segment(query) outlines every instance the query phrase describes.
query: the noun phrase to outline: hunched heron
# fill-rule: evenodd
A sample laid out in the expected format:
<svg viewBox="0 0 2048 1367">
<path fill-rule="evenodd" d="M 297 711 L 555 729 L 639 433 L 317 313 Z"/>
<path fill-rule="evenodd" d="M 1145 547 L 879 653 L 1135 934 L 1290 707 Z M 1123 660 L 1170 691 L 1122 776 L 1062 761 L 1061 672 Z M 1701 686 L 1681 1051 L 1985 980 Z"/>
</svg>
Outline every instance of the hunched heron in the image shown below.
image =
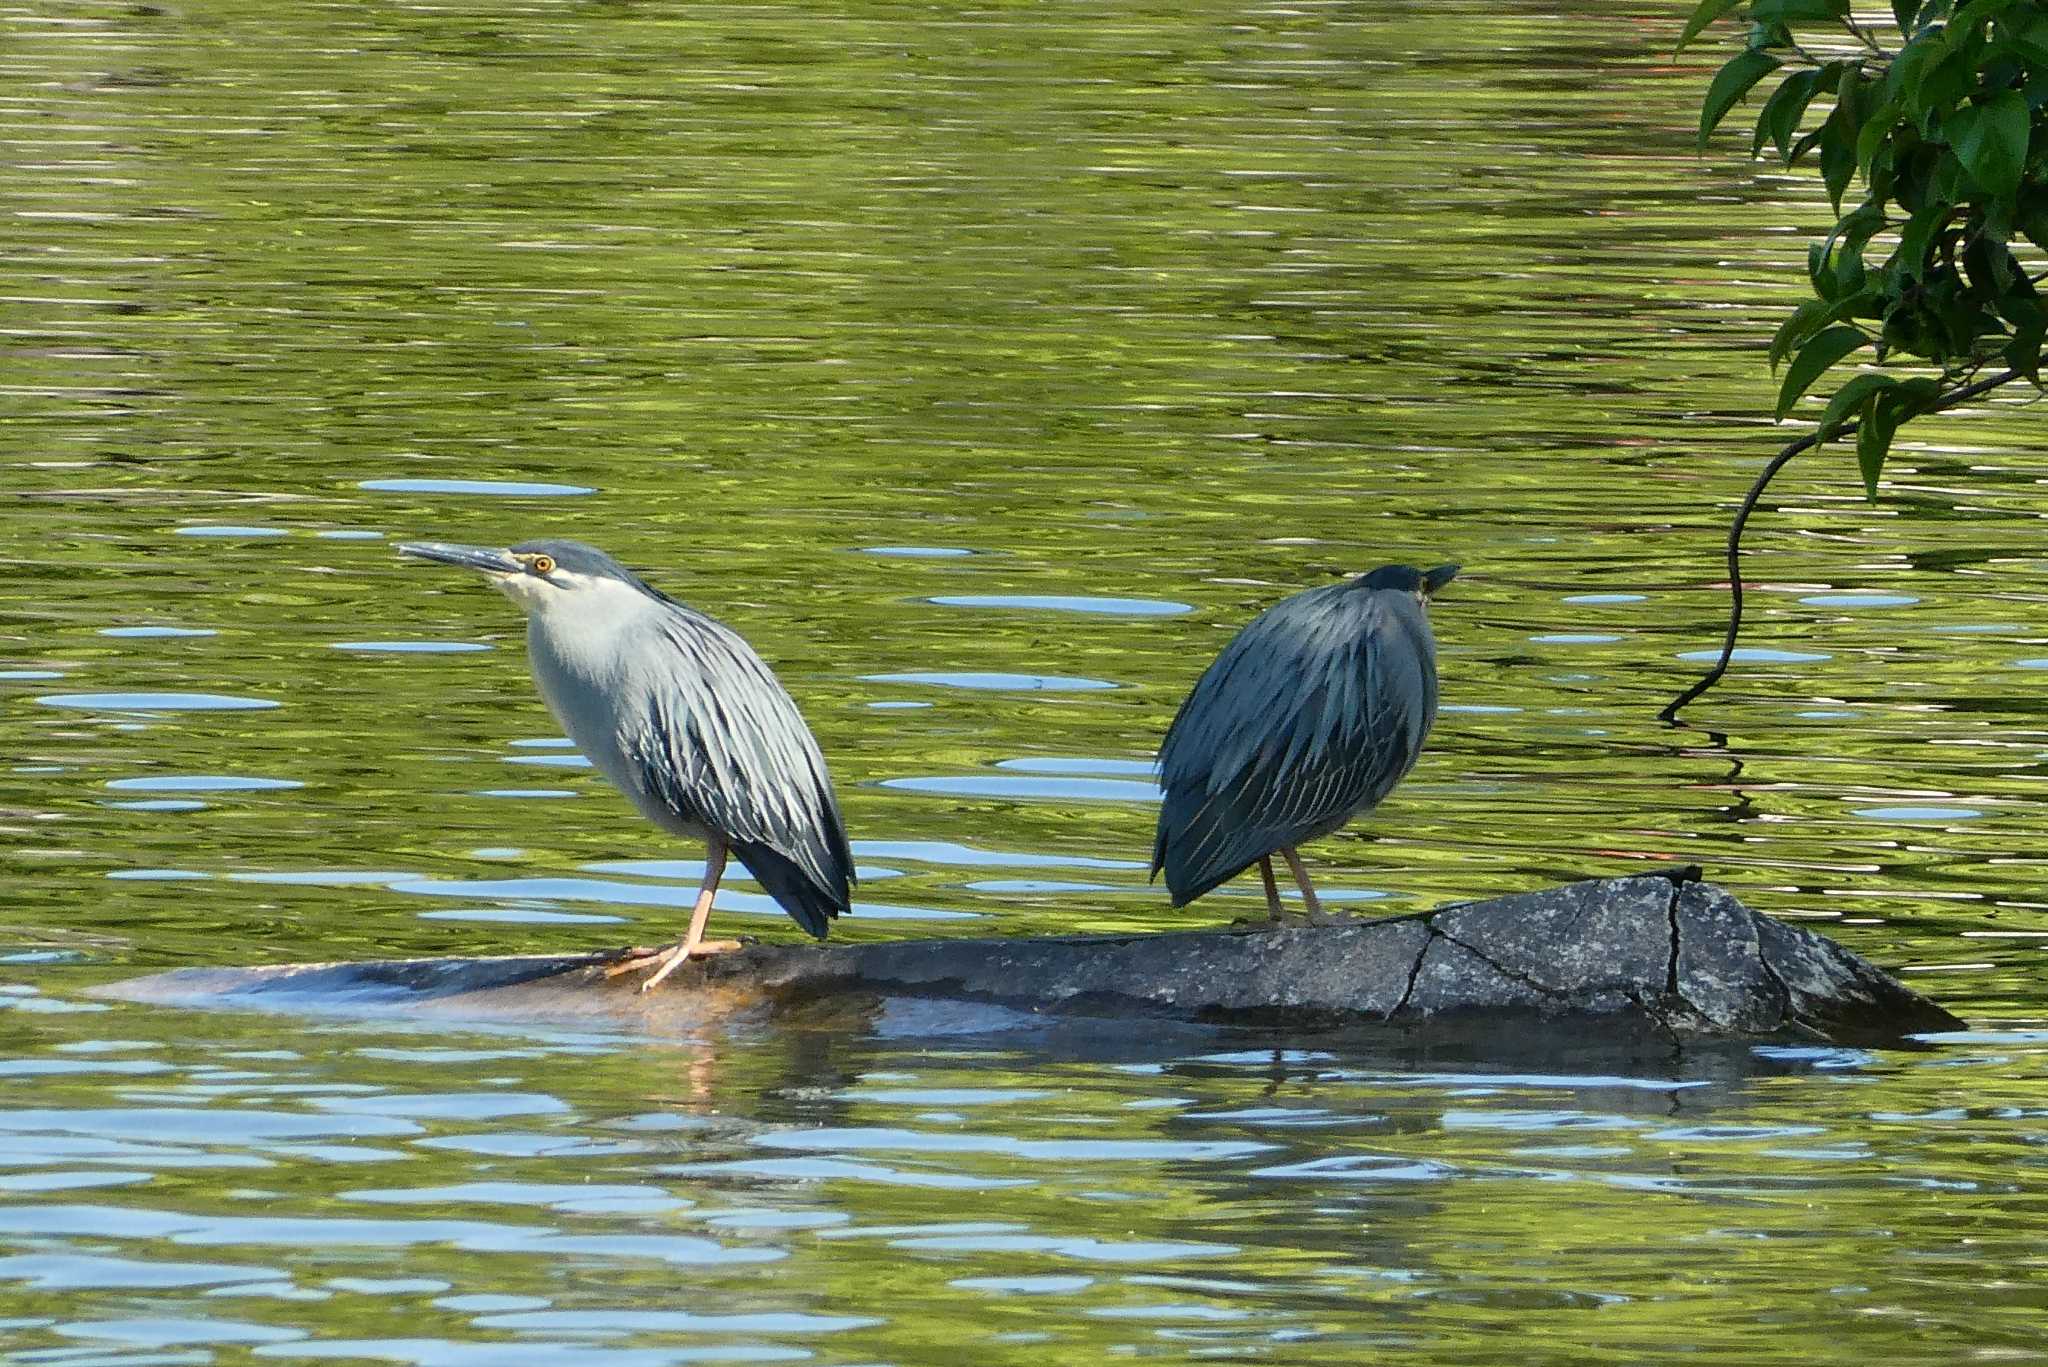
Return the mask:
<svg viewBox="0 0 2048 1367">
<path fill-rule="evenodd" d="M 609 971 L 654 970 L 642 990 L 652 989 L 688 958 L 739 947 L 737 941 L 705 941 L 704 930 L 728 857 L 735 857 L 806 933 L 824 939 L 831 919 L 848 910 L 855 868 L 824 758 L 792 699 L 760 656 L 733 630 L 659 592 L 605 553 L 576 541 L 547 539 L 496 549 L 426 542 L 398 546 L 405 555 L 477 570 L 526 612 L 532 675 L 548 708 L 583 755 L 649 819 L 673 834 L 706 841 L 706 868 L 684 939 L 669 948 L 630 956 Z"/>
<path fill-rule="evenodd" d="M 1263 612 L 1233 638 L 1195 684 L 1171 725 L 1159 753 L 1163 799 L 1151 871 L 1164 874 L 1174 907 L 1182 906 L 1258 863 L 1271 920 L 1283 918 L 1271 855 L 1282 854 L 1299 886 L 1310 921 L 1321 922 L 1323 913 L 1297 846 L 1335 831 L 1385 798 L 1414 764 L 1434 721 L 1438 698 L 1435 646 L 1426 611 L 1430 598 L 1457 574 L 1455 564 L 1424 570 L 1389 564 L 1349 581 L 1296 593 Z"/>
</svg>

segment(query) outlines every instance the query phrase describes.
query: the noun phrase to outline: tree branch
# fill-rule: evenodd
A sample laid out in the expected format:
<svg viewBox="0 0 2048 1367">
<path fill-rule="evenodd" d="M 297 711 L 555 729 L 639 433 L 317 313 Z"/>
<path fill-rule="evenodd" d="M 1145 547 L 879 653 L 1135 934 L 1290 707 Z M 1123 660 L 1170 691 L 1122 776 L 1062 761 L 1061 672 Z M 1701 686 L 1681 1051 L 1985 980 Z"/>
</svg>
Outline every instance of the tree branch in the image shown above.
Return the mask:
<svg viewBox="0 0 2048 1367">
<path fill-rule="evenodd" d="M 1730 593 L 1730 614 L 1720 655 L 1714 666 L 1657 714 L 1661 721 L 1675 722 L 1678 711 L 1710 689 L 1725 675 L 1736 647 L 1743 614 L 1743 587 L 1740 564 L 1741 540 L 1747 521 L 1772 479 L 1792 458 L 1819 443 L 1817 430 L 1785 446 L 1762 470 L 1739 507 L 1730 526 L 1726 550 Z M 2023 377 L 2019 371 L 2008 370 L 1997 375 L 1966 385 L 1939 397 L 1916 417 L 1950 408 Z M 1849 423 L 1840 427 L 1834 435 L 1844 437 L 1854 434 L 1859 424 Z"/>
</svg>

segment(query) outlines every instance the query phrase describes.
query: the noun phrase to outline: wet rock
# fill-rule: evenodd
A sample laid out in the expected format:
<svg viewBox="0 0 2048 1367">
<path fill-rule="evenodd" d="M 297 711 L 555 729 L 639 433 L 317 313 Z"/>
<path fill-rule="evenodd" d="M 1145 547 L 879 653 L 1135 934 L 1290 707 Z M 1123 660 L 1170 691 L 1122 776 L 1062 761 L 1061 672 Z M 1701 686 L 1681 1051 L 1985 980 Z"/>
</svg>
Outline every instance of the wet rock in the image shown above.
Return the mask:
<svg viewBox="0 0 2048 1367">
<path fill-rule="evenodd" d="M 1956 1017 L 1820 934 L 1757 915 L 1716 885 L 1660 876 L 1589 881 L 1411 916 L 1327 925 L 1212 929 L 1149 935 L 893 941 L 846 945 L 757 945 L 684 968 L 656 993 L 640 994 L 637 975 L 606 978 L 603 956 L 419 961 L 176 971 L 113 986 L 108 995 L 163 1003 L 619 1023 L 668 1032 L 748 1013 L 773 1015 L 827 1002 L 859 1011 L 918 1001 L 974 1006 L 959 1021 L 1055 1015 L 1296 1025 L 1378 1022 L 1412 1035 L 1484 1025 L 1509 1030 L 1566 1026 L 1576 1038 L 1779 1039 L 1874 1042 L 1962 1026 Z"/>
</svg>

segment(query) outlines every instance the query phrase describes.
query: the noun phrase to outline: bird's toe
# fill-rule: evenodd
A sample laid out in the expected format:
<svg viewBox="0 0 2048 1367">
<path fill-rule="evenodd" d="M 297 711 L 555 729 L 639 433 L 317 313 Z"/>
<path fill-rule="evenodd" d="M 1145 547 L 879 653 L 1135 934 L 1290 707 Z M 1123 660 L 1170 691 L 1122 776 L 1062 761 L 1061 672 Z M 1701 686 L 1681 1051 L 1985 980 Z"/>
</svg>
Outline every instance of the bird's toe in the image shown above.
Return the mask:
<svg viewBox="0 0 2048 1367">
<path fill-rule="evenodd" d="M 667 951 L 667 947 L 641 946 L 627 946 L 614 951 L 603 960 L 603 975 L 608 978 L 652 968 L 659 962 Z"/>
</svg>

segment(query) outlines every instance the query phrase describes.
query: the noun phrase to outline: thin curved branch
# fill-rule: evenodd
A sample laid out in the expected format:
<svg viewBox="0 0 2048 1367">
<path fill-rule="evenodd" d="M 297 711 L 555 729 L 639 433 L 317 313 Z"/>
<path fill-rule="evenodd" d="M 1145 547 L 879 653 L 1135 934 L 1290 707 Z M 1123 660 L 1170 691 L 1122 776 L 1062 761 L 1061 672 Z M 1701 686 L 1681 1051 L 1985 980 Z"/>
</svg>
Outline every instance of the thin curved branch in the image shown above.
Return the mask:
<svg viewBox="0 0 2048 1367">
<path fill-rule="evenodd" d="M 1730 526 L 1726 549 L 1730 595 L 1730 614 L 1719 658 L 1705 674 L 1658 713 L 1659 720 L 1675 723 L 1677 712 L 1716 684 L 1727 672 L 1739 635 L 1743 612 L 1743 587 L 1740 564 L 1741 540 L 1746 522 L 1773 478 L 1792 458 L 1819 443 L 1817 430 L 1785 446 L 1762 470 L 1739 507 Z M 2023 377 L 2019 371 L 2008 370 L 1997 375 L 1973 382 L 1939 397 L 1916 417 L 1950 408 Z M 1846 437 L 1856 432 L 1858 425 L 1850 422 L 1838 428 L 1834 436 Z"/>
</svg>

